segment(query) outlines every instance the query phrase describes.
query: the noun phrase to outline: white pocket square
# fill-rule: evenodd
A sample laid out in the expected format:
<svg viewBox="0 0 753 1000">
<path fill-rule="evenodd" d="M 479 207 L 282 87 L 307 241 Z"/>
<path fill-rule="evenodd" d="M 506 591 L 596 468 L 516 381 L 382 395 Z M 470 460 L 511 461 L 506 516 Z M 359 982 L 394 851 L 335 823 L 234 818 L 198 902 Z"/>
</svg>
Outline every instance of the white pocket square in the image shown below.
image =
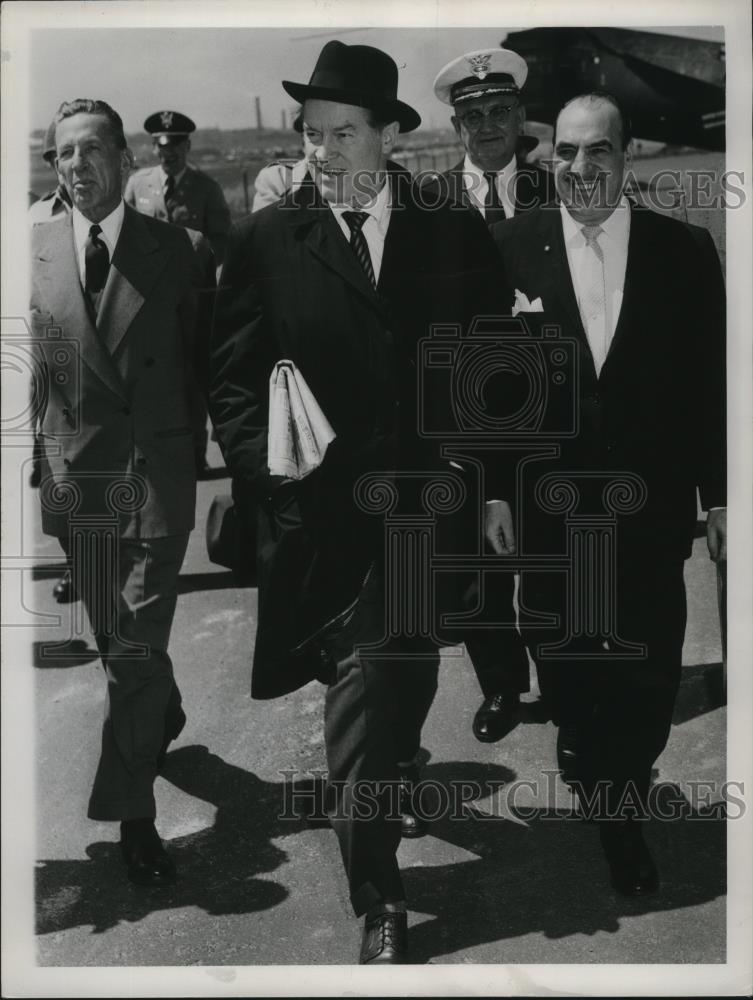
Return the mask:
<svg viewBox="0 0 753 1000">
<path fill-rule="evenodd" d="M 515 288 L 515 302 L 512 309 L 512 315 L 515 316 L 519 313 L 524 312 L 543 312 L 544 310 L 541 298 L 537 297 L 531 302 L 524 293 Z"/>
</svg>

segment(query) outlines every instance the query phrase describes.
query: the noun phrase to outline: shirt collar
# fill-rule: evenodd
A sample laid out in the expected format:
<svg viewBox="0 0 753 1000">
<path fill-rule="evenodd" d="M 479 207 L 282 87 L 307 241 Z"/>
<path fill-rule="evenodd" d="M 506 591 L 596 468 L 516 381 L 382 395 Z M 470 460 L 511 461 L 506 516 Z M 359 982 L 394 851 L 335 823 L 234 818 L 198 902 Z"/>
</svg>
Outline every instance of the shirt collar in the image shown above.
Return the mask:
<svg viewBox="0 0 753 1000">
<path fill-rule="evenodd" d="M 165 171 L 161 164 L 159 166 L 159 170 L 162 188 L 164 188 L 166 182 L 169 175 Z M 177 186 L 180 181 L 185 173 L 187 168 L 185 167 L 176 175 L 174 175 L 175 186 Z"/>
<path fill-rule="evenodd" d="M 630 204 L 624 193 L 619 202 L 612 213 L 599 224 L 602 230 L 601 238 L 605 235 L 608 240 L 618 242 L 627 241 L 630 223 Z M 565 206 L 560 202 L 560 211 L 563 227 L 563 233 L 566 245 L 576 247 L 585 245 L 585 239 L 582 232 L 583 224 L 576 221 L 570 214 Z"/>
<path fill-rule="evenodd" d="M 463 165 L 463 181 L 465 186 L 477 191 L 481 182 L 486 183 L 483 170 L 473 163 L 468 154 L 466 154 Z M 503 190 L 507 188 L 515 173 L 517 168 L 516 157 L 513 155 L 508 163 L 500 171 L 488 171 L 495 173 L 498 179 L 498 191 L 499 189 L 499 180 L 501 179 L 503 183 Z"/>
<path fill-rule="evenodd" d="M 118 240 L 124 219 L 125 209 L 124 201 L 121 199 L 117 207 L 104 219 L 98 223 L 105 241 L 111 253 L 113 252 Z M 75 242 L 77 250 L 80 251 L 86 243 L 89 237 L 89 232 L 92 225 L 91 221 L 85 218 L 78 208 L 74 206 L 72 212 Z"/>
<path fill-rule="evenodd" d="M 355 210 L 363 211 L 376 220 L 380 232 L 383 231 L 389 219 L 389 212 L 391 203 L 389 178 L 382 187 L 373 201 Z M 352 211 L 353 209 L 347 206 L 330 204 L 329 206 L 335 215 L 340 218 L 345 211 Z"/>
</svg>

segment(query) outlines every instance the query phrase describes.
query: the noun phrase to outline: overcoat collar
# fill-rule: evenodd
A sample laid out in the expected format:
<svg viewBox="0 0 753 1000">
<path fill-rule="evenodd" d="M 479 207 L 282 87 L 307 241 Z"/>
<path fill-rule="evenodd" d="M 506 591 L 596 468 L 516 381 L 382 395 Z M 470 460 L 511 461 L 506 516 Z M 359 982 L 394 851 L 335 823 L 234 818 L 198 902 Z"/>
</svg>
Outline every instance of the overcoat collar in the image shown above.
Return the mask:
<svg viewBox="0 0 753 1000">
<path fill-rule="evenodd" d="M 315 183 L 304 183 L 296 190 L 289 192 L 280 205 L 279 210 L 287 214 L 289 225 L 296 229 L 298 239 L 302 240 L 308 250 L 326 266 L 338 274 L 357 292 L 376 309 L 382 311 L 384 303 L 380 292 L 386 287 L 407 260 L 412 260 L 415 271 L 415 257 L 411 258 L 416 238 L 416 228 L 410 224 L 415 204 L 412 196 L 410 173 L 395 165 L 388 167 L 388 181 L 391 185 L 392 207 L 386 238 L 379 281 L 375 291 L 352 251 L 333 214 L 321 197 Z"/>
</svg>

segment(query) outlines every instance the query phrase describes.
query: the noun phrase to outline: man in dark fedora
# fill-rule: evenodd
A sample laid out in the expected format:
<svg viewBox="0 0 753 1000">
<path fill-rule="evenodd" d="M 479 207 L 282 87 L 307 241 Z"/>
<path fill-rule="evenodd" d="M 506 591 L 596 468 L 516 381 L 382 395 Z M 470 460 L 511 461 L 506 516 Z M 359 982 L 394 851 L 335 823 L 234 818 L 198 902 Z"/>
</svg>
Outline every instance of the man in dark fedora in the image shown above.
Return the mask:
<svg viewBox="0 0 753 1000">
<path fill-rule="evenodd" d="M 407 902 L 395 855 L 401 836 L 424 832 L 417 817 L 394 805 L 389 794 L 417 777 L 415 759 L 437 684 L 438 644 L 428 633 L 408 636 L 405 627 L 375 654 L 371 649 L 385 634 L 385 598 L 395 607 L 394 582 L 385 572 L 384 517 L 369 512 L 368 490 L 357 485 L 362 476 L 377 473 L 384 484 L 381 495 L 409 505 L 405 482 L 425 483 L 435 473 L 451 478 L 453 471 L 436 444 L 418 435 L 418 341 L 430 334 L 432 324 L 468 325 L 474 309 L 481 311 L 493 282 L 494 247 L 480 216 L 443 206 L 426 212 L 408 173 L 387 163 L 399 135 L 419 126 L 419 114 L 397 99 L 397 68 L 390 56 L 375 48 L 332 41 L 324 45 L 308 85 L 283 81 L 286 92 L 303 105 L 303 132 L 311 146 L 312 180 L 242 222 L 233 230 L 219 288 L 212 340 L 210 410 L 233 481 L 240 515 L 251 518 L 259 508 L 259 614 L 252 675 L 252 697 L 271 698 L 290 692 L 317 677 L 326 683 L 325 736 L 331 794 L 330 821 L 338 837 L 356 916 L 366 915 L 360 963 L 407 962 Z M 269 474 L 267 446 L 270 372 L 282 358 L 296 364 L 336 435 L 317 470 L 296 482 Z"/>
<path fill-rule="evenodd" d="M 453 108 L 452 124 L 465 149 L 465 157 L 447 172 L 427 180 L 425 197 L 446 197 L 479 213 L 488 226 L 524 213 L 554 198 L 553 176 L 548 171 L 522 162 L 532 138 L 524 135 L 525 111 L 521 96 L 528 72 L 526 61 L 515 52 L 497 47 L 470 52 L 453 59 L 439 71 L 433 85 L 436 98 Z M 505 621 L 506 627 L 475 628 L 462 636 L 482 690 L 483 700 L 474 717 L 473 733 L 480 742 L 497 742 L 517 723 L 520 694 L 529 690 L 529 666 L 525 646 L 515 625 L 514 574 L 490 574 L 486 582 L 486 605 L 495 621 Z M 472 605 L 477 601 L 477 586 L 472 584 L 464 598 Z"/>
</svg>

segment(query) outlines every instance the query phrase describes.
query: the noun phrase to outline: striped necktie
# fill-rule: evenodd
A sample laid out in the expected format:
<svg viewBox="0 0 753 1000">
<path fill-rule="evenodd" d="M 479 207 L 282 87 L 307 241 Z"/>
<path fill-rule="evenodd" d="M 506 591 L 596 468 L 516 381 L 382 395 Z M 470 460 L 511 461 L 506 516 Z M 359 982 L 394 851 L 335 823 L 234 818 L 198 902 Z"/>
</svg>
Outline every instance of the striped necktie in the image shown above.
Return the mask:
<svg viewBox="0 0 753 1000">
<path fill-rule="evenodd" d="M 506 220 L 506 214 L 500 198 L 497 186 L 497 174 L 493 172 L 485 172 L 484 177 L 487 182 L 487 191 L 484 204 L 485 210 L 485 220 L 488 226 L 500 221 Z"/>
<path fill-rule="evenodd" d="M 169 222 L 172 221 L 172 215 L 174 206 L 172 203 L 175 187 L 175 178 L 171 175 L 167 175 L 163 189 L 163 195 Z"/>
<path fill-rule="evenodd" d="M 363 226 L 369 217 L 368 213 L 361 211 L 344 211 L 343 216 L 350 230 L 350 245 L 372 286 L 376 289 L 376 280 L 367 241 L 362 231 Z"/>
</svg>

